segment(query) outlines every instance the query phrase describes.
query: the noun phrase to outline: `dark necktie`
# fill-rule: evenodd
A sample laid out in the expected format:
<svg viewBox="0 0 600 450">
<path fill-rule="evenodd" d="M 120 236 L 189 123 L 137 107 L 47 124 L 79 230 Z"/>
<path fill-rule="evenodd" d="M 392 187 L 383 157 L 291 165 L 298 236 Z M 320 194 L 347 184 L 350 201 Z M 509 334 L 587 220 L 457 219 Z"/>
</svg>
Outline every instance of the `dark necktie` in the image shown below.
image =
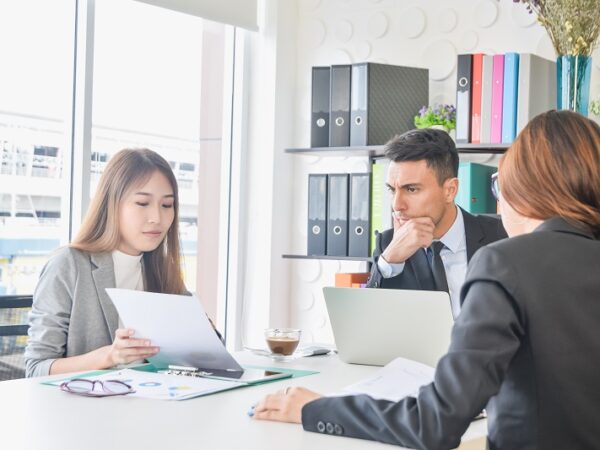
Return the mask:
<svg viewBox="0 0 600 450">
<path fill-rule="evenodd" d="M 440 251 L 446 246 L 440 241 L 434 241 L 430 247 L 426 251 L 427 255 L 432 271 L 433 276 L 436 286 L 439 291 L 449 292 L 444 266 L 440 255 Z"/>
</svg>

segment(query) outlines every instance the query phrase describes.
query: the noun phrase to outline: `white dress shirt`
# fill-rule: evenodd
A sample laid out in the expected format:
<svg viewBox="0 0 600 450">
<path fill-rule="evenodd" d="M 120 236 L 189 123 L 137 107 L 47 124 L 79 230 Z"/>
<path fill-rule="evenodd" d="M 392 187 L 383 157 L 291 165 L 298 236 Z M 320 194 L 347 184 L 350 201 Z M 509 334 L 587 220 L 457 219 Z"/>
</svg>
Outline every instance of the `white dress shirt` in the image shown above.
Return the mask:
<svg viewBox="0 0 600 450">
<path fill-rule="evenodd" d="M 454 318 L 458 317 L 460 310 L 460 291 L 465 279 L 467 267 L 466 237 L 462 212 L 457 206 L 457 214 L 454 222 L 447 232 L 439 239 L 445 246 L 440 252 L 446 275 Z M 390 278 L 399 275 L 404 269 L 405 263 L 388 263 L 383 257 L 379 257 L 378 262 L 378 268 L 381 274 L 385 278 Z M 423 249 L 419 251 L 427 251 Z"/>
</svg>

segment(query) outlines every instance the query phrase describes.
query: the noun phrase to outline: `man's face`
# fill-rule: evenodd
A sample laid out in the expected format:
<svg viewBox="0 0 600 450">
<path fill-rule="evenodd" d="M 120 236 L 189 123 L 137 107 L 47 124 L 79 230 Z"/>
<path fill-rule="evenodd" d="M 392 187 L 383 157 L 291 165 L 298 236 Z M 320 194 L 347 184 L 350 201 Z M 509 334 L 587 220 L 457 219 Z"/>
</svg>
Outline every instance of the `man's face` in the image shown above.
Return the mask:
<svg viewBox="0 0 600 450">
<path fill-rule="evenodd" d="M 420 217 L 430 217 L 436 226 L 438 225 L 446 213 L 449 207 L 453 205 L 458 185 L 457 178 L 447 179 L 441 186 L 433 169 L 428 168 L 426 160 L 416 161 L 391 162 L 389 166 L 387 184 L 392 194 L 392 208 L 401 225 L 410 219 Z"/>
</svg>

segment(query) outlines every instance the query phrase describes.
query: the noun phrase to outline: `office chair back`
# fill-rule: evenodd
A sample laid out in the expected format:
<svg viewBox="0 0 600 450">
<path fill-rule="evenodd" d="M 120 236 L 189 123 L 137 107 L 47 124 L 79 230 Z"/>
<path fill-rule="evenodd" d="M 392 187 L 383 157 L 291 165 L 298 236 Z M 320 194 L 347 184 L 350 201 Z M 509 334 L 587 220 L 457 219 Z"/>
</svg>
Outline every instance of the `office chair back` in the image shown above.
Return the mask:
<svg viewBox="0 0 600 450">
<path fill-rule="evenodd" d="M 28 330 L 27 319 L 27 315 L 31 308 L 32 302 L 32 296 L 22 296 L 15 295 L 11 296 L 0 296 L 0 381 L 24 377 L 25 372 L 23 355 L 27 341 Z"/>
</svg>

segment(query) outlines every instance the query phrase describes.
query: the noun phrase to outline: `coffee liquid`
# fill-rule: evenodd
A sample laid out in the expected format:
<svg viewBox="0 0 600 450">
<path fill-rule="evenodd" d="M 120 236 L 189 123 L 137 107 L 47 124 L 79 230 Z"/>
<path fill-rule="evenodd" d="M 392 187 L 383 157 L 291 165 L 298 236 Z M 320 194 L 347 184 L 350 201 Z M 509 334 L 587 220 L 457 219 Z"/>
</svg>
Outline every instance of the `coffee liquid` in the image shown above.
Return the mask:
<svg viewBox="0 0 600 450">
<path fill-rule="evenodd" d="M 285 355 L 289 355 L 293 354 L 298 345 L 299 340 L 293 338 L 283 337 L 271 337 L 266 339 L 268 345 L 271 351 L 271 352 L 280 354 Z"/>
</svg>

